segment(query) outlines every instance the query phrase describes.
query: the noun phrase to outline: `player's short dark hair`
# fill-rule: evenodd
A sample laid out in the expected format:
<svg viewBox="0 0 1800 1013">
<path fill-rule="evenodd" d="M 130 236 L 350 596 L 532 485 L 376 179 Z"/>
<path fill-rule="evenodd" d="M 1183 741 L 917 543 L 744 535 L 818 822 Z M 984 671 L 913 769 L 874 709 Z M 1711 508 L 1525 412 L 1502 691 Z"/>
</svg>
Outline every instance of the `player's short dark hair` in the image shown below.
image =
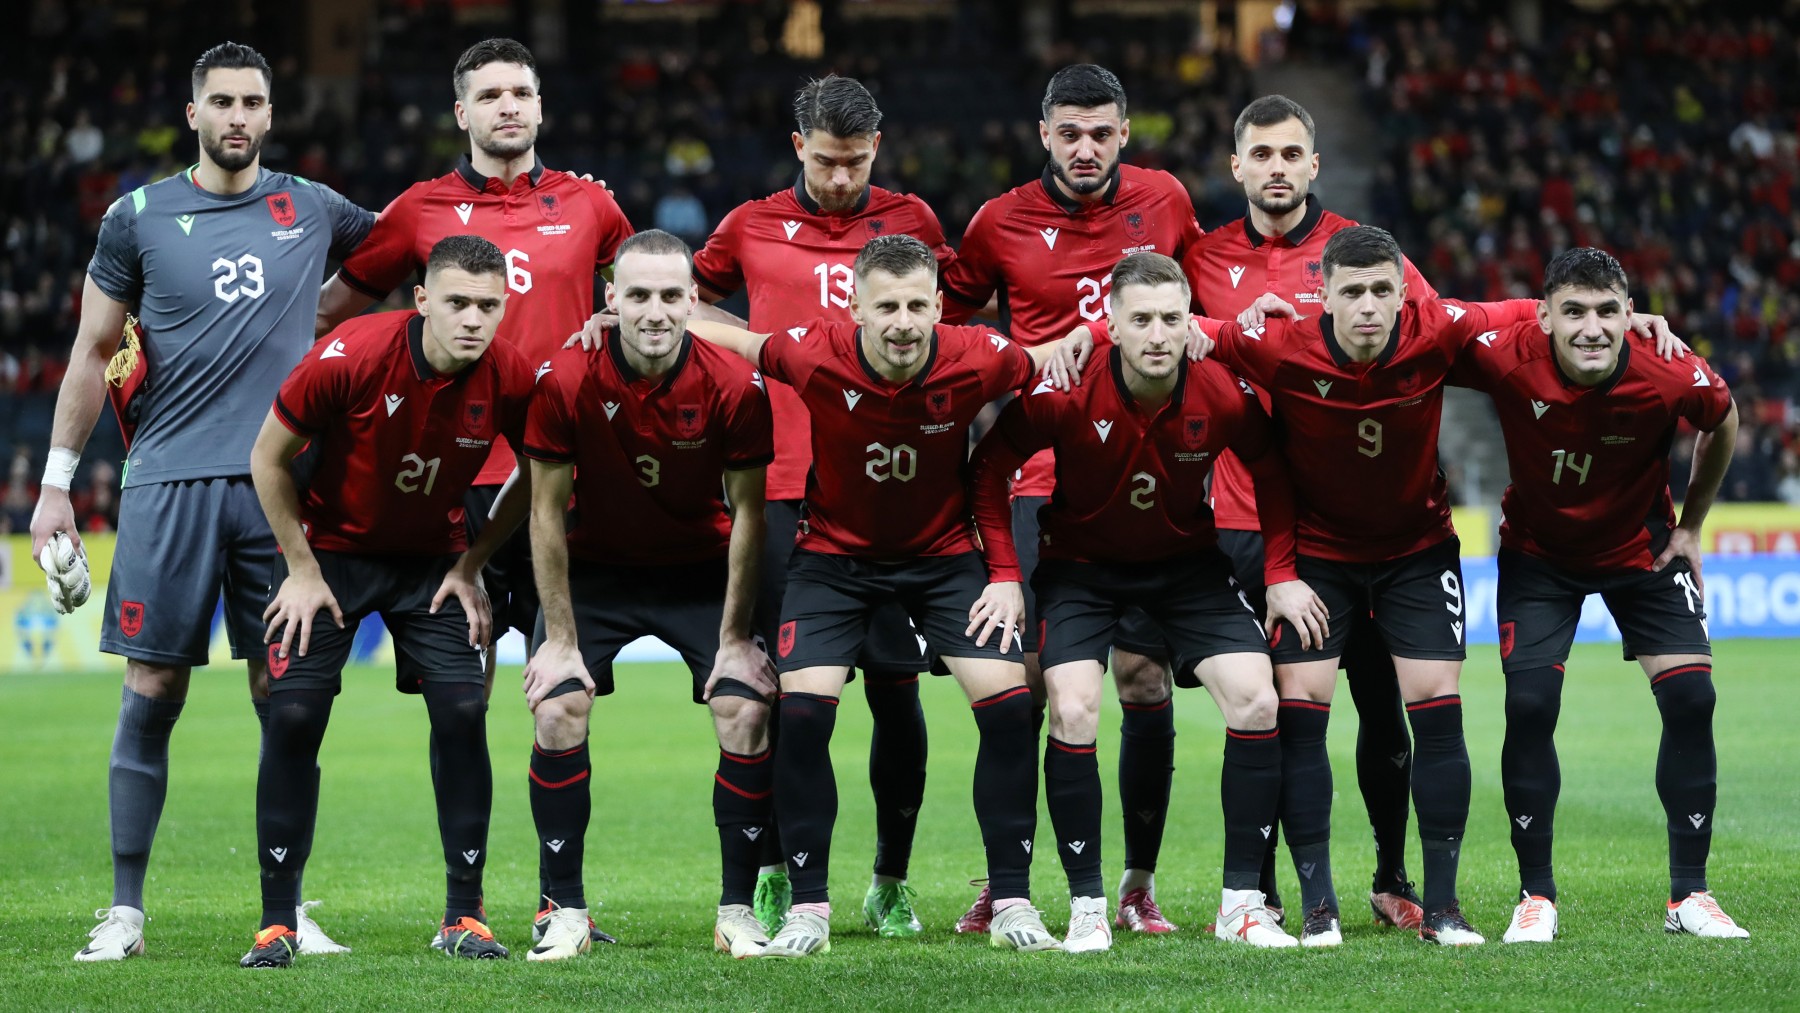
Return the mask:
<svg viewBox="0 0 1800 1013">
<path fill-rule="evenodd" d="M 835 138 L 859 138 L 873 136 L 878 130 L 883 116 L 872 94 L 857 79 L 828 74 L 825 78 L 810 81 L 796 92 L 793 105 L 797 130 L 804 138 L 817 128 Z"/>
<path fill-rule="evenodd" d="M 1077 64 L 1065 67 L 1055 73 L 1046 87 L 1041 106 L 1042 119 L 1047 123 L 1051 121 L 1052 109 L 1056 106 L 1070 106 L 1080 108 L 1094 108 L 1114 103 L 1122 120 L 1126 114 L 1127 104 L 1125 91 L 1117 76 L 1105 68 L 1094 64 Z"/>
<path fill-rule="evenodd" d="M 523 66 L 531 71 L 534 81 L 539 79 L 534 57 L 524 44 L 509 38 L 490 38 L 472 45 L 461 54 L 454 68 L 453 81 L 456 97 L 460 100 L 465 94 L 469 73 L 491 63 L 508 63 Z"/>
<path fill-rule="evenodd" d="M 1316 135 L 1314 120 L 1301 105 L 1282 95 L 1265 95 L 1251 102 L 1241 111 L 1234 124 L 1234 145 L 1241 146 L 1245 132 L 1250 127 L 1271 127 L 1296 118 L 1306 131 L 1309 144 L 1314 144 Z"/>
<path fill-rule="evenodd" d="M 426 263 L 426 276 L 446 268 L 454 268 L 473 275 L 493 274 L 505 277 L 507 267 L 505 256 L 494 243 L 477 235 L 453 235 L 440 240 L 432 247 Z"/>
<path fill-rule="evenodd" d="M 1626 273 L 1618 260 L 1603 250 L 1587 247 L 1567 249 L 1554 257 L 1546 267 L 1544 278 L 1544 294 L 1547 299 L 1557 290 L 1570 287 L 1600 291 L 1615 291 L 1626 295 L 1629 291 Z"/>
<path fill-rule="evenodd" d="M 1385 230 L 1375 226 L 1359 225 L 1338 231 L 1327 240 L 1322 257 L 1322 272 L 1327 281 L 1337 267 L 1366 268 L 1391 263 L 1404 272 L 1402 251 L 1393 236 Z"/>
<path fill-rule="evenodd" d="M 896 277 L 903 277 L 919 270 L 926 270 L 936 277 L 937 261 L 930 247 L 920 240 L 909 235 L 896 233 L 876 237 L 863 246 L 853 265 L 854 274 L 859 279 L 866 277 L 873 271 L 879 270 Z"/>
<path fill-rule="evenodd" d="M 1189 283 L 1180 265 L 1167 255 L 1151 252 L 1139 252 L 1125 256 L 1113 267 L 1111 291 L 1115 300 L 1122 289 L 1130 285 L 1153 286 L 1169 283 L 1178 283 L 1184 293 L 1191 295 Z"/>
<path fill-rule="evenodd" d="M 214 46 L 203 53 L 195 62 L 192 72 L 192 92 L 198 96 L 204 87 L 207 75 L 212 69 L 251 69 L 260 72 L 268 89 L 272 92 L 272 70 L 267 60 L 256 50 L 249 46 L 228 41 Z"/>
<path fill-rule="evenodd" d="M 686 261 L 691 276 L 693 265 L 692 251 L 688 244 L 678 236 L 660 229 L 651 229 L 635 233 L 619 245 L 614 256 L 614 264 L 618 263 L 629 253 L 639 253 L 647 255 L 681 255 Z"/>
</svg>

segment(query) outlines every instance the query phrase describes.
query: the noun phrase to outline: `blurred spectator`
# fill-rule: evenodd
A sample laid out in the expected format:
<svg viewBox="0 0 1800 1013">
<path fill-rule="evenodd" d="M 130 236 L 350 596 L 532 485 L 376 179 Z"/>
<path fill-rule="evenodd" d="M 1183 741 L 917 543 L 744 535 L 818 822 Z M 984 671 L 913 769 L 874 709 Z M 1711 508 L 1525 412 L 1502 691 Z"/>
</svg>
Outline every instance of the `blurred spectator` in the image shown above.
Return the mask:
<svg viewBox="0 0 1800 1013">
<path fill-rule="evenodd" d="M 16 447 L 8 469 L 8 478 L 4 491 L 0 493 L 0 534 L 29 531 L 31 519 L 37 496 L 37 487 L 32 477 L 33 461 L 30 448 L 22 445 Z"/>
<path fill-rule="evenodd" d="M 85 533 L 112 531 L 116 529 L 118 514 L 118 489 L 120 478 L 118 470 L 109 461 L 101 460 L 94 463 L 88 472 L 86 485 L 78 489 L 72 497 L 72 507 L 81 530 Z"/>
</svg>

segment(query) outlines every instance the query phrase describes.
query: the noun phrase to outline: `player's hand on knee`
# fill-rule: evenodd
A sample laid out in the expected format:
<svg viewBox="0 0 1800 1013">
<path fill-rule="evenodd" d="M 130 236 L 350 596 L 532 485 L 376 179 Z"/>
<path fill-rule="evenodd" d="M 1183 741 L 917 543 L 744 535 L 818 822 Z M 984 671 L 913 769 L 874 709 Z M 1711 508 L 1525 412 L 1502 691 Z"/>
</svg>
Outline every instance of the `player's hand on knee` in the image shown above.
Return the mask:
<svg viewBox="0 0 1800 1013">
<path fill-rule="evenodd" d="M 710 702 L 716 687 L 722 680 L 731 679 L 751 687 L 766 700 L 772 700 L 778 692 L 774 664 L 752 638 L 722 638 L 711 673 L 703 688 L 702 701 Z"/>
<path fill-rule="evenodd" d="M 492 607 L 479 571 L 472 571 L 462 563 L 468 558 L 465 554 L 446 574 L 431 602 L 430 611 L 434 615 L 446 600 L 454 596 L 463 607 L 468 620 L 470 645 L 479 648 L 489 643 L 492 636 Z"/>
<path fill-rule="evenodd" d="M 1293 306 L 1273 293 L 1265 293 L 1238 315 L 1237 322 L 1242 329 L 1249 330 L 1262 326 L 1268 316 L 1297 318 L 1298 314 Z"/>
<path fill-rule="evenodd" d="M 529 660 L 523 672 L 523 689 L 529 709 L 534 711 L 558 686 L 571 679 L 580 682 L 590 699 L 596 690 L 577 646 L 570 644 L 562 644 L 546 641 Z"/>
<path fill-rule="evenodd" d="M 1215 346 L 1214 340 L 1207 335 L 1197 319 L 1190 317 L 1188 323 L 1188 332 L 1186 344 L 1186 356 L 1191 361 L 1200 361 L 1206 358 L 1213 350 Z"/>
<path fill-rule="evenodd" d="M 564 342 L 563 349 L 572 348 L 579 344 L 585 351 L 593 351 L 598 348 L 603 340 L 606 330 L 617 326 L 619 318 L 617 313 L 608 307 L 592 315 L 580 331 L 572 335 Z"/>
<path fill-rule="evenodd" d="M 310 571 L 292 571 L 283 581 L 275 597 L 265 610 L 263 617 L 268 624 L 265 633 L 265 643 L 273 642 L 278 632 L 280 636 L 280 656 L 286 658 L 295 646 L 296 631 L 298 635 L 298 655 L 304 658 L 309 650 L 312 627 L 318 613 L 326 610 L 340 629 L 344 626 L 343 614 L 327 583 L 315 567 Z"/>
<path fill-rule="evenodd" d="M 1022 624 L 1024 615 L 1024 600 L 1020 581 L 1004 581 L 989 584 L 970 610 L 970 623 L 965 632 L 965 636 L 975 636 L 977 647 L 984 647 L 995 630 L 1003 633 L 997 643 L 997 650 L 1005 654 L 1009 642 Z"/>
<path fill-rule="evenodd" d="M 1654 314 L 1634 313 L 1629 316 L 1629 327 L 1638 337 L 1656 342 L 1657 355 L 1666 361 L 1685 357 L 1690 350 L 1688 345 L 1673 333 L 1665 317 Z"/>
<path fill-rule="evenodd" d="M 1284 619 L 1294 627 L 1300 639 L 1300 647 L 1309 650 L 1322 648 L 1329 633 L 1329 612 L 1322 600 L 1304 581 L 1294 580 L 1269 585 L 1266 592 L 1268 612 L 1265 627 L 1265 634 L 1272 636 L 1277 624 Z"/>
</svg>

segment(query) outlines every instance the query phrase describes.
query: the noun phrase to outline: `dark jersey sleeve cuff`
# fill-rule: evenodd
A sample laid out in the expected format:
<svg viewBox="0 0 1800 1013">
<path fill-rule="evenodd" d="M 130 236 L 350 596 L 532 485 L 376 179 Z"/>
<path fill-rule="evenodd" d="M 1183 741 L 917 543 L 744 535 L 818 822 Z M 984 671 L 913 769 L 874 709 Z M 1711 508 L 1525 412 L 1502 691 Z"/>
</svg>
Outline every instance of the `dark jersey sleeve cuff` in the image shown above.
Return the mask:
<svg viewBox="0 0 1800 1013">
<path fill-rule="evenodd" d="M 986 306 L 987 299 L 979 300 L 950 286 L 940 283 L 940 289 L 946 295 L 964 305 L 976 309 L 980 309 Z"/>
<path fill-rule="evenodd" d="M 521 452 L 528 458 L 554 464 L 574 464 L 574 455 L 546 449 L 522 442 L 518 445 Z"/>
<path fill-rule="evenodd" d="M 364 281 L 351 272 L 347 267 L 340 267 L 338 275 L 348 286 L 376 301 L 385 299 L 389 293 L 377 291 L 370 283 Z"/>
<path fill-rule="evenodd" d="M 774 456 L 773 451 L 768 454 L 750 458 L 726 461 L 725 466 L 727 470 L 737 471 L 750 470 L 765 467 L 772 463 Z"/>
<path fill-rule="evenodd" d="M 301 421 L 293 412 L 286 407 L 278 395 L 275 399 L 272 406 L 279 421 L 297 436 L 310 437 L 317 434 L 318 430 Z"/>
<path fill-rule="evenodd" d="M 694 278 L 703 286 L 714 293 L 724 297 L 729 297 L 735 294 L 737 289 L 719 282 L 696 266 L 693 271 Z"/>
</svg>

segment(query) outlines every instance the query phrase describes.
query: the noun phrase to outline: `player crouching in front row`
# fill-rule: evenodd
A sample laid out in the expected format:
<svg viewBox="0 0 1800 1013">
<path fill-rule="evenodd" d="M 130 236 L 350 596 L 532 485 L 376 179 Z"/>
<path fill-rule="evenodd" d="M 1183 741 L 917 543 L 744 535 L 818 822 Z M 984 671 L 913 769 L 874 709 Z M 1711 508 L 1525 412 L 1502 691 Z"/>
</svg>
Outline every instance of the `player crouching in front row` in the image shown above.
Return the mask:
<svg viewBox="0 0 1800 1013">
<path fill-rule="evenodd" d="M 424 695 L 439 759 L 434 778 L 447 881 L 444 919 L 432 946 L 465 959 L 508 956 L 481 920 L 481 884 L 492 798 L 492 775 L 487 751 L 482 650 L 492 634 L 490 608 L 478 575 L 485 561 L 526 516 L 529 486 L 509 490 L 473 547 L 466 545 L 462 499 L 499 435 L 520 446 L 534 376 L 521 354 L 492 340 L 504 312 L 506 261 L 496 246 L 476 236 L 451 236 L 433 247 L 415 297 L 417 309 L 357 317 L 323 337 L 283 384 L 254 446 L 251 463 L 257 494 L 283 552 L 270 582 L 276 589 L 266 612 L 271 706 L 259 767 L 256 820 L 264 916 L 243 967 L 289 967 L 298 945 L 291 922 L 316 820 L 315 797 L 300 772 L 312 771 L 359 623 L 378 612 L 394 639 L 398 689 Z M 318 470 L 303 494 L 297 487 L 289 463 L 310 441 L 319 457 Z"/>
</svg>

